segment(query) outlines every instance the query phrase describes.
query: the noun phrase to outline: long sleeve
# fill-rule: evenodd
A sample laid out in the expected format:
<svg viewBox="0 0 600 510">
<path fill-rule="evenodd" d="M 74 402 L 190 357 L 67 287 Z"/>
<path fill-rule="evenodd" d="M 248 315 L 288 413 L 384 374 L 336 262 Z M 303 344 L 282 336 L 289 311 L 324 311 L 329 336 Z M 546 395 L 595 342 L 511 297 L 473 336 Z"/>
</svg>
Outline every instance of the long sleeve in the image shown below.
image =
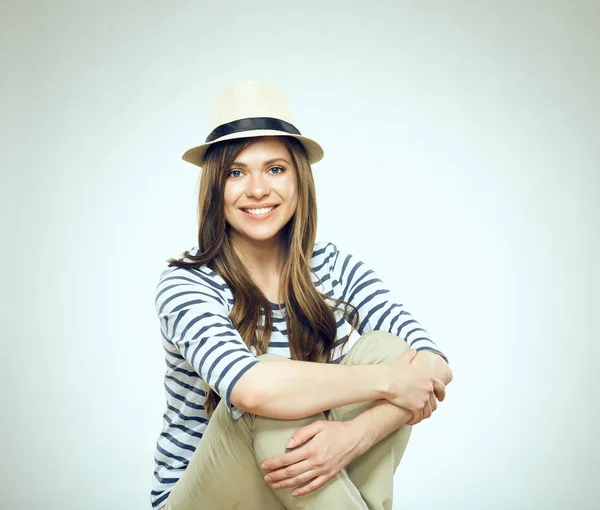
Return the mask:
<svg viewBox="0 0 600 510">
<path fill-rule="evenodd" d="M 337 297 L 353 305 L 357 309 L 359 317 L 358 333 L 362 335 L 368 331 L 377 330 L 386 331 L 404 339 L 413 348 L 417 350 L 427 350 L 437 353 L 446 359 L 445 355 L 439 350 L 425 329 L 421 325 L 394 296 L 372 269 L 368 268 L 365 264 L 350 254 L 342 252 L 332 243 L 328 243 L 325 248 L 330 267 L 334 288 L 338 288 Z"/>
<path fill-rule="evenodd" d="M 164 338 L 185 360 L 209 387 L 214 390 L 223 398 L 232 417 L 239 418 L 244 412 L 232 406 L 231 399 L 232 389 L 241 376 L 250 368 L 259 362 L 250 351 L 228 317 L 229 312 L 225 286 L 213 271 L 207 269 L 169 268 L 162 272 L 157 288 L 155 304 Z"/>
</svg>

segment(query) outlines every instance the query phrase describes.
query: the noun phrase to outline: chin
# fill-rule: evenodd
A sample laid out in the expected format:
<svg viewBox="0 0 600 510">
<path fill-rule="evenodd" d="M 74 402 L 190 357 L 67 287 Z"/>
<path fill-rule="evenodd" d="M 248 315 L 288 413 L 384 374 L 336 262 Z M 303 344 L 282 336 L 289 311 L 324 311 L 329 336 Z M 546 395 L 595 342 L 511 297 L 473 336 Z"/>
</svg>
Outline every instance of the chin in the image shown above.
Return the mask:
<svg viewBox="0 0 600 510">
<path fill-rule="evenodd" d="M 235 230 L 235 236 L 244 239 L 249 242 L 257 243 L 264 242 L 268 242 L 278 238 L 281 231 L 255 232 L 256 231 L 251 232 L 242 230 Z"/>
<path fill-rule="evenodd" d="M 279 236 L 279 232 L 278 232 L 274 234 L 256 235 L 246 235 L 246 238 L 251 241 L 256 242 L 268 242 L 278 238 Z"/>
</svg>

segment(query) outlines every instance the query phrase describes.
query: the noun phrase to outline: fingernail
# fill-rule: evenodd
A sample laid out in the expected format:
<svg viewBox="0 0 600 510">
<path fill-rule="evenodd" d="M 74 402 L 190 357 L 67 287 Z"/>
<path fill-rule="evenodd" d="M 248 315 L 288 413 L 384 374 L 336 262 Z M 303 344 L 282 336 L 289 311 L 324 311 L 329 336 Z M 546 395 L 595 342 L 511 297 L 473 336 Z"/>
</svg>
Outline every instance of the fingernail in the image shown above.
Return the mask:
<svg viewBox="0 0 600 510">
<path fill-rule="evenodd" d="M 290 440 L 289 439 L 285 446 L 288 448 L 292 447 L 295 443 L 295 441 L 292 437 Z"/>
</svg>

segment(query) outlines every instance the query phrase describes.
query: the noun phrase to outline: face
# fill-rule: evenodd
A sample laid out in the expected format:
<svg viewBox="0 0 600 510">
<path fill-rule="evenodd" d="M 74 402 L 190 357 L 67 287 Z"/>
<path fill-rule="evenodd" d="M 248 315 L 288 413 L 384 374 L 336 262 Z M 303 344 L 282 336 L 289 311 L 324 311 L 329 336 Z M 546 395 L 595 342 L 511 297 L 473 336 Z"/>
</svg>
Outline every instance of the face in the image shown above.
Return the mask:
<svg viewBox="0 0 600 510">
<path fill-rule="evenodd" d="M 293 165 L 291 156 L 285 144 L 277 137 L 261 137 L 240 152 L 228 171 L 224 192 L 225 218 L 231 229 L 231 238 L 233 242 L 240 241 L 260 244 L 271 243 L 279 239 L 280 232 L 293 216 L 296 210 L 298 200 L 297 191 L 297 172 Z"/>
</svg>

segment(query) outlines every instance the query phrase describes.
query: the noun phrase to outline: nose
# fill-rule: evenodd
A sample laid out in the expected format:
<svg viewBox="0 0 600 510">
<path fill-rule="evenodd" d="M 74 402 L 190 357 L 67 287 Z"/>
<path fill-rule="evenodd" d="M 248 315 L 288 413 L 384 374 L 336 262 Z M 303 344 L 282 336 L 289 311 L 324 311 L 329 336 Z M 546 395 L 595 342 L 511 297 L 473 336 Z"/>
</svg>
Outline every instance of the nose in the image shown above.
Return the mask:
<svg viewBox="0 0 600 510">
<path fill-rule="evenodd" d="M 260 199 L 270 193 L 270 188 L 269 183 L 262 172 L 251 175 L 253 176 L 248 180 L 248 186 L 246 190 L 246 195 L 256 199 Z"/>
</svg>

